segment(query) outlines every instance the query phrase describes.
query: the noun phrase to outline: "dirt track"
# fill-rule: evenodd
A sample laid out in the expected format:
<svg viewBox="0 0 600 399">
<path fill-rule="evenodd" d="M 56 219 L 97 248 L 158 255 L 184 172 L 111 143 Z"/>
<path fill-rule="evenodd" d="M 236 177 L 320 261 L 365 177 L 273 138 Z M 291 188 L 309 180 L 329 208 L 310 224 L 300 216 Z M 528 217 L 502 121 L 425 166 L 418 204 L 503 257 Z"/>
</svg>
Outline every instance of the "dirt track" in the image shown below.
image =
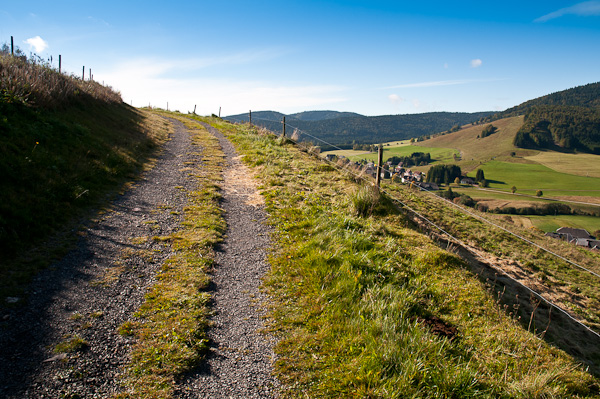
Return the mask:
<svg viewBox="0 0 600 399">
<path fill-rule="evenodd" d="M 169 248 L 147 238 L 156 235 L 167 235 L 178 229 L 188 193 L 196 184 L 185 168 L 185 162 L 197 162 L 188 132 L 180 122 L 174 122 L 175 130 L 156 166 L 130 190 L 111 204 L 111 210 L 96 223 L 92 223 L 82 232 L 76 248 L 37 277 L 27 292 L 28 301 L 25 305 L 3 313 L 0 319 L 0 398 L 51 398 L 68 397 L 109 398 L 120 390 L 118 381 L 123 367 L 127 362 L 134 339 L 118 335 L 118 327 L 130 318 L 139 307 L 161 264 L 171 253 Z M 254 187 L 244 184 L 241 196 L 233 184 L 225 190 L 223 205 L 227 211 L 227 223 L 239 223 L 229 227 L 228 238 L 220 250 L 214 281 L 215 326 L 211 336 L 215 345 L 207 367 L 201 370 L 200 376 L 216 381 L 210 394 L 194 387 L 195 376 L 190 376 L 189 387 L 184 384 L 179 387 L 180 393 L 200 397 L 216 397 L 220 394 L 237 397 L 263 397 L 275 389 L 276 383 L 271 376 L 272 342 L 265 341 L 258 331 L 261 326 L 258 286 L 262 275 L 266 270 L 265 249 L 269 242 L 261 207 L 243 204 L 245 198 L 257 199 Z M 55 350 L 57 344 L 70 342 L 78 337 L 84 349 L 72 352 Z M 232 146 L 220 136 L 231 167 L 239 168 Z M 231 341 L 231 330 L 238 341 Z"/>
</svg>

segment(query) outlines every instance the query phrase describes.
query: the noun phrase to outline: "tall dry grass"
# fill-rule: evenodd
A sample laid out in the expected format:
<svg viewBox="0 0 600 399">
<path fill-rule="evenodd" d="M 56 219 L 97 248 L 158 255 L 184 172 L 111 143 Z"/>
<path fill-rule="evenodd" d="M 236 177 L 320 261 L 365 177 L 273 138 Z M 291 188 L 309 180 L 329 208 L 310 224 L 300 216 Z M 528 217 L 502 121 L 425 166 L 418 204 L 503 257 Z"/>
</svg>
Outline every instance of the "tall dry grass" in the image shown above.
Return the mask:
<svg viewBox="0 0 600 399">
<path fill-rule="evenodd" d="M 122 99 L 120 93 L 107 86 L 91 81 L 60 73 L 47 64 L 37 62 L 33 59 L 28 59 L 0 53 L 0 102 L 19 103 L 30 106 L 53 109 L 60 108 L 75 102 L 90 98 L 110 103 L 121 103 Z"/>
</svg>

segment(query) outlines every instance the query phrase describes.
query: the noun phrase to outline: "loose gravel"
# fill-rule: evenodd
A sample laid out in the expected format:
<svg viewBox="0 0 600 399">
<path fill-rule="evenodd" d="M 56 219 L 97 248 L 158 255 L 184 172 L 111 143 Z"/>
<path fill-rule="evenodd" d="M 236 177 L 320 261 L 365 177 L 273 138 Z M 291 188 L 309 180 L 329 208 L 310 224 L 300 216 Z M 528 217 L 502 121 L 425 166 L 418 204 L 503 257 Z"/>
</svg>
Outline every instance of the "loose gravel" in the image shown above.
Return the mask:
<svg viewBox="0 0 600 399">
<path fill-rule="evenodd" d="M 213 306 L 212 327 L 209 331 L 211 346 L 207 361 L 196 371 L 187 376 L 178 387 L 177 396 L 181 398 L 276 398 L 280 383 L 272 374 L 272 363 L 275 357 L 273 350 L 275 342 L 273 338 L 263 333 L 266 296 L 260 290 L 261 279 L 269 269 L 267 261 L 267 250 L 270 244 L 270 230 L 266 223 L 266 214 L 248 168 L 242 164 L 230 142 L 217 129 L 204 125 L 218 139 L 228 161 L 224 176 L 222 207 L 225 211 L 225 219 L 228 226 L 225 240 L 217 250 L 215 267 L 211 280 L 213 284 Z"/>
<path fill-rule="evenodd" d="M 102 219 L 82 231 L 76 247 L 65 257 L 37 276 L 28 290 L 26 305 L 2 314 L 0 331 L 0 398 L 52 398 L 69 397 L 102 398 L 109 397 L 120 389 L 118 380 L 127 361 L 133 339 L 121 336 L 118 332 L 119 325 L 131 318 L 142 302 L 148 287 L 152 286 L 157 270 L 165 259 L 171 255 L 169 248 L 153 241 L 149 237 L 169 234 L 179 228 L 182 210 L 187 200 L 187 191 L 195 188 L 195 182 L 184 169 L 184 162 L 199 161 L 191 155 L 194 151 L 189 134 L 181 122 L 174 122 L 175 129 L 155 167 L 147 173 L 124 195 L 117 199 Z M 57 344 L 71 342 L 74 348 L 55 351 Z"/>
<path fill-rule="evenodd" d="M 198 161 L 187 130 L 180 122 L 173 120 L 175 131 L 155 167 L 141 178 L 133 188 L 116 200 L 105 215 L 82 231 L 76 247 L 65 257 L 37 276 L 28 290 L 26 305 L 3 311 L 0 318 L 0 398 L 52 398 L 67 397 L 108 398 L 120 391 L 119 380 L 135 339 L 118 334 L 120 324 L 133 318 L 163 261 L 172 255 L 169 247 L 152 240 L 152 236 L 168 235 L 179 229 L 188 192 L 197 186 L 185 166 Z M 279 385 L 272 373 L 274 339 L 262 333 L 265 296 L 259 289 L 261 279 L 268 269 L 266 254 L 270 241 L 264 208 L 247 169 L 240 161 L 231 143 L 218 130 L 204 126 L 218 138 L 227 158 L 222 205 L 228 226 L 226 239 L 217 250 L 216 264 L 212 278 L 214 312 L 210 331 L 211 349 L 206 361 L 198 370 L 186 376 L 177 387 L 177 396 L 184 398 L 276 398 Z M 61 344 L 73 343 L 74 348 L 55 350 Z"/>
</svg>

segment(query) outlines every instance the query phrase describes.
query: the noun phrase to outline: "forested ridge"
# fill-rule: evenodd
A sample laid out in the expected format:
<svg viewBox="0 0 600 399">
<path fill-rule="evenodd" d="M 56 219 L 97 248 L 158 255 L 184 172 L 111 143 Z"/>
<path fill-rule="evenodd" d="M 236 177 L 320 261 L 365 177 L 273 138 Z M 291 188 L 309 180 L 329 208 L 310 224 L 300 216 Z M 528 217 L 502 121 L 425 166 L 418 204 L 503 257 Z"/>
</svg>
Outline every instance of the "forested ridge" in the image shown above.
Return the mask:
<svg viewBox="0 0 600 399">
<path fill-rule="evenodd" d="M 345 148 L 350 148 L 355 144 L 368 144 L 415 138 L 448 130 L 456 126 L 468 124 L 491 115 L 491 112 L 465 113 L 436 112 L 430 113 L 398 115 L 368 116 L 330 111 L 313 111 L 299 114 L 287 115 L 271 111 L 252 112 L 252 123 L 276 132 L 282 132 L 282 118 L 286 116 L 287 133 L 291 135 L 295 127 L 301 132 L 301 139 L 313 141 L 325 149 L 329 149 L 320 140 Z M 248 122 L 249 114 L 232 115 L 224 118 L 233 122 Z"/>
<path fill-rule="evenodd" d="M 598 82 L 547 95 L 524 103 L 495 115 L 489 119 L 496 119 L 519 115 L 525 115 L 525 122 L 515 137 L 514 144 L 519 147 L 528 148 L 537 148 L 567 151 L 580 151 L 600 154 L 600 82 Z"/>
</svg>

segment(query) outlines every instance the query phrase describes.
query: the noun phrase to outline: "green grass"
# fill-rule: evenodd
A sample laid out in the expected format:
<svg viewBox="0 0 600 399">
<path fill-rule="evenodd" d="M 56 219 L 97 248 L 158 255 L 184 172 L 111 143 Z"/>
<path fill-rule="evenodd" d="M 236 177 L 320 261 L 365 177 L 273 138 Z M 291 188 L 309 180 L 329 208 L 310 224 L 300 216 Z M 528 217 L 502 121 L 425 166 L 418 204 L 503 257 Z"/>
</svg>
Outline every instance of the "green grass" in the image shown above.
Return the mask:
<svg viewBox="0 0 600 399">
<path fill-rule="evenodd" d="M 244 157 L 244 161 L 257 172 L 272 224 L 276 230 L 271 258 L 272 269 L 265 283 L 274 301 L 271 310 L 271 330 L 278 335 L 276 373 L 287 386 L 284 396 L 332 398 L 345 397 L 427 398 L 508 397 L 595 397 L 598 393 L 598 380 L 582 370 L 572 359 L 525 330 L 494 298 L 458 257 L 436 247 L 431 240 L 409 228 L 412 224 L 389 207 L 372 216 L 359 216 L 353 211 L 352 196 L 357 188 L 349 176 L 322 167 L 315 158 L 293 146 L 247 126 L 236 126 L 212 120 L 212 124 L 226 132 Z M 429 328 L 423 320 L 435 320 L 455 333 L 451 339 Z"/>
<path fill-rule="evenodd" d="M 545 232 L 550 232 L 562 227 L 571 227 L 584 229 L 591 233 L 600 230 L 600 218 L 596 217 L 590 217 L 575 215 L 560 215 L 556 216 L 528 216 L 534 226 Z"/>
<path fill-rule="evenodd" d="M 600 178 L 577 176 L 569 174 L 557 172 L 545 166 L 537 164 L 521 164 L 495 161 L 491 161 L 479 167 L 484 170 L 486 179 L 490 182 L 490 188 L 495 188 L 507 191 L 513 186 L 517 186 L 517 192 L 534 195 L 538 189 L 543 190 L 545 195 L 549 196 L 570 195 L 591 196 L 595 197 L 600 196 Z"/>
<path fill-rule="evenodd" d="M 393 156 L 409 156 L 415 152 L 429 152 L 431 156 L 436 162 L 445 163 L 453 162 L 453 154 L 459 155 L 458 151 L 446 148 L 424 147 L 420 147 L 402 144 L 401 146 L 393 147 L 384 147 L 383 157 L 384 161 Z M 356 161 L 364 159 L 376 162 L 378 156 L 376 152 L 372 153 L 366 153 L 358 151 L 354 152 L 357 155 L 352 155 L 352 153 L 341 151 L 336 151 L 336 153 L 346 156 L 352 161 Z"/>
<path fill-rule="evenodd" d="M 7 71 L 20 72 L 10 60 L 11 68 L 6 68 L 6 57 L 0 57 L 2 68 L 0 88 L 4 95 L 0 97 L 0 169 L 3 173 L 0 185 L 2 196 L 0 203 L 0 296 L 21 296 L 23 288 L 34 274 L 64 252 L 76 237 L 73 233 L 79 226 L 73 224 L 76 219 L 89 216 L 90 210 L 96 209 L 106 202 L 108 194 L 117 192 L 126 182 L 134 179 L 156 154 L 160 144 L 168 138 L 167 126 L 155 117 L 121 103 L 118 94 L 94 82 L 83 82 L 48 69 L 31 68 L 28 64 L 19 64 L 21 75 L 7 77 Z M 7 94 L 7 90 L 20 90 L 15 85 L 28 90 L 27 101 Z M 55 103 L 39 100 L 57 96 Z M 52 86 L 52 79 L 63 81 L 60 85 Z M 5 86 L 10 77 L 12 89 Z M 26 79 L 40 78 L 33 84 Z"/>
<path fill-rule="evenodd" d="M 588 154 L 578 153 L 580 154 L 573 154 L 545 151 L 540 151 L 539 154 L 527 157 L 526 159 L 546 166 L 558 172 L 576 175 L 580 176 L 600 178 L 600 155 Z"/>
<path fill-rule="evenodd" d="M 425 141 L 416 143 L 417 146 L 450 148 L 458 150 L 462 155 L 462 161 L 457 164 L 467 171 L 476 169 L 479 164 L 487 162 L 493 159 L 501 160 L 522 162 L 521 156 L 531 155 L 538 152 L 516 148 L 512 143 L 516 133 L 523 123 L 523 117 L 514 117 L 496 121 L 491 123 L 498 128 L 498 132 L 482 139 L 477 137 L 488 124 L 484 124 L 476 126 L 468 126 L 457 132 L 437 136 Z M 510 156 L 511 152 L 516 152 L 517 158 Z"/>
<path fill-rule="evenodd" d="M 71 353 L 79 351 L 87 348 L 88 344 L 83 338 L 78 335 L 72 335 L 74 336 L 69 336 L 63 341 L 57 344 L 54 349 L 54 353 Z"/>
<path fill-rule="evenodd" d="M 386 186 L 393 196 L 398 198 L 430 219 L 454 236 L 472 246 L 499 258 L 517 261 L 525 274 L 540 287 L 551 292 L 557 289 L 561 290 L 560 299 L 554 296 L 556 302 L 564 308 L 572 309 L 582 322 L 595 329 L 600 331 L 600 296 L 597 291 L 598 278 L 577 268 L 550 254 L 536 249 L 529 243 L 521 240 L 497 228 L 482 222 L 446 204 L 440 199 L 428 193 L 412 192 L 397 186 Z M 520 227 L 513 219 L 519 220 L 522 218 L 509 215 L 479 214 L 498 224 L 570 260 L 595 272 L 600 274 L 600 255 L 574 246 L 561 241 L 543 237 L 543 233 L 536 229 Z M 594 347 L 589 347 L 594 354 L 588 355 L 593 358 L 600 357 L 600 352 Z M 541 281 L 540 276 L 552 276 L 552 281 Z M 477 214 L 477 211 L 469 210 Z"/>
<path fill-rule="evenodd" d="M 219 185 L 222 180 L 223 154 L 217 140 L 199 125 L 187 119 L 183 119 L 192 135 L 193 144 L 197 150 L 198 166 L 191 172 L 198 181 L 198 187 L 188 194 L 188 204 L 184 209 L 183 228 L 167 237 L 160 237 L 161 241 L 169 243 L 175 252 L 164 264 L 157 277 L 157 282 L 149 291 L 134 320 L 125 322 L 119 329 L 120 335 L 135 335 L 137 342 L 132 352 L 123 383 L 125 391 L 116 396 L 120 398 L 173 398 L 175 380 L 196 366 L 203 358 L 208 347 L 207 332 L 210 295 L 207 291 L 209 282 L 208 273 L 214 261 L 214 247 L 221 239 L 226 227 L 219 206 Z M 181 117 L 174 113 L 160 113 L 173 117 Z"/>
</svg>

